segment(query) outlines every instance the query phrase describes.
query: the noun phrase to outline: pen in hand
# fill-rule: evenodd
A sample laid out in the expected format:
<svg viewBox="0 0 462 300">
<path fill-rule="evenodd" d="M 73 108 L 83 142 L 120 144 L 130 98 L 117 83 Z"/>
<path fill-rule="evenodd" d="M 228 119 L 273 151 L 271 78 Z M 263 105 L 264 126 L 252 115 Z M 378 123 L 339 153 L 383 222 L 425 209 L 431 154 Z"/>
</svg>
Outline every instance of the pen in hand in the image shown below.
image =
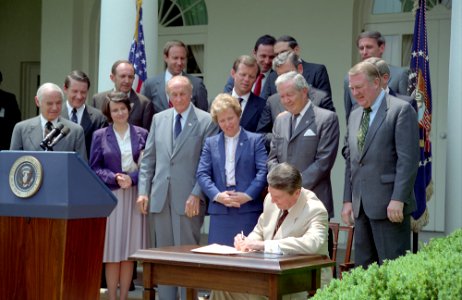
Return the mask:
<svg viewBox="0 0 462 300">
<path fill-rule="evenodd" d="M 241 232 L 241 239 L 244 240 L 245 238 L 245 234 L 244 236 L 242 229 Z"/>
</svg>

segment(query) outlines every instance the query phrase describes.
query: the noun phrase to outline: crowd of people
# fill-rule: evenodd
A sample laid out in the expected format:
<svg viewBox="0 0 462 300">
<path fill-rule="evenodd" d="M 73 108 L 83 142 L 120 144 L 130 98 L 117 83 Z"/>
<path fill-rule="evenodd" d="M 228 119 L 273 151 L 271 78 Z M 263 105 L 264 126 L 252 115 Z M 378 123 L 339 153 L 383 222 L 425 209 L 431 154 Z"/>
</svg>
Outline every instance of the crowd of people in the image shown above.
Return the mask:
<svg viewBox="0 0 462 300">
<path fill-rule="evenodd" d="M 11 150 L 40 150 L 40 143 L 49 129 L 62 122 L 71 132 L 55 146 L 56 150 L 77 152 L 117 197 L 118 204 L 107 220 L 103 262 L 110 299 L 116 299 L 119 286 L 121 299 L 127 299 L 134 267 L 128 258 L 136 249 L 200 243 L 200 231 L 206 214 L 210 216 L 208 242 L 233 246 L 242 251 L 262 251 L 281 254 L 300 253 L 329 255 L 331 235 L 328 231 L 328 222 L 340 208 L 334 208 L 331 174 L 337 155 L 340 140 L 339 121 L 332 99 L 331 88 L 326 66 L 300 59 L 301 49 L 295 38 L 285 35 L 276 39 L 268 34 L 258 38 L 251 54 L 238 56 L 233 64 L 222 94 L 209 101 L 203 80 L 185 72 L 189 48 L 181 41 L 168 41 L 164 48 L 165 71 L 145 81 L 140 94 L 131 89 L 136 74 L 133 65 L 128 60 L 118 60 L 113 64 L 110 76 L 115 88 L 96 94 L 86 103 L 91 80 L 81 71 L 73 71 L 65 78 L 63 89 L 52 83 L 42 83 L 35 98 L 39 116 L 17 123 L 11 134 Z M 362 60 L 349 70 L 345 78 L 344 98 L 347 132 L 341 151 L 345 161 L 345 181 L 341 217 L 344 222 L 355 226 L 355 265 L 366 268 L 373 262 L 382 263 L 384 259 L 394 259 L 410 249 L 410 215 L 416 207 L 413 187 L 418 165 L 418 126 L 414 100 L 406 95 L 407 73 L 405 69 L 389 65 L 381 57 L 385 48 L 385 40 L 379 32 L 363 32 L 358 37 L 356 44 Z M 178 294 L 185 298 L 185 289 L 171 286 L 158 285 L 159 299 L 175 299 Z M 227 293 L 211 293 L 215 299 L 229 299 L 237 295 Z M 0 122 L 5 116 L 5 109 L 0 106 Z"/>
</svg>

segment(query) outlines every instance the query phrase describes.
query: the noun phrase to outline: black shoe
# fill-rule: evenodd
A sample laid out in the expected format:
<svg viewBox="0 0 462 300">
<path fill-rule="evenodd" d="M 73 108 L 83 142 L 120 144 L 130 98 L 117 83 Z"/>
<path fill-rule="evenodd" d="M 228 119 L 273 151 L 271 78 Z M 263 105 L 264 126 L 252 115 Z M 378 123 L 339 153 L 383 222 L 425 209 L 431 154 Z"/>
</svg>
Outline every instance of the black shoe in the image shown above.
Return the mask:
<svg viewBox="0 0 462 300">
<path fill-rule="evenodd" d="M 134 291 L 135 290 L 135 286 L 133 281 L 132 279 L 129 289 L 129 291 Z"/>
</svg>

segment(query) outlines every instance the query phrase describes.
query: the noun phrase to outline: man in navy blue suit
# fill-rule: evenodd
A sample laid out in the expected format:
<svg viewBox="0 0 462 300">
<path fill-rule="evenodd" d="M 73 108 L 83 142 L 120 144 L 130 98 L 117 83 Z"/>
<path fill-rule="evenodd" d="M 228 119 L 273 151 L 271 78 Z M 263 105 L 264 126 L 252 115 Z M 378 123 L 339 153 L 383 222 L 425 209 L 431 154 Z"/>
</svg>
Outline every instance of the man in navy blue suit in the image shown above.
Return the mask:
<svg viewBox="0 0 462 300">
<path fill-rule="evenodd" d="M 234 84 L 231 95 L 238 99 L 242 108 L 242 112 L 240 124 L 246 131 L 256 132 L 257 126 L 262 112 L 266 104 L 266 100 L 255 95 L 251 90 L 257 76 L 260 72 L 260 68 L 255 58 L 247 55 L 243 55 L 235 60 L 231 73 L 234 80 Z"/>
</svg>

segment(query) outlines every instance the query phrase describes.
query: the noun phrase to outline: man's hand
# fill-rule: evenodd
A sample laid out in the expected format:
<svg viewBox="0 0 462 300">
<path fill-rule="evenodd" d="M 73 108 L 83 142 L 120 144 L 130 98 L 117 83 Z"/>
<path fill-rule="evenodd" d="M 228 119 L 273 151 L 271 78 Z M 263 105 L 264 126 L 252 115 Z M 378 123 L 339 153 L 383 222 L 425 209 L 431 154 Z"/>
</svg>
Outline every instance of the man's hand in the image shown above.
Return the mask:
<svg viewBox="0 0 462 300">
<path fill-rule="evenodd" d="M 149 199 L 148 196 L 144 195 L 139 195 L 136 202 L 141 213 L 145 215 L 147 214 L 148 203 Z"/>
<path fill-rule="evenodd" d="M 242 251 L 248 252 L 251 251 L 264 251 L 264 242 L 262 241 L 258 241 L 250 239 L 245 237 L 241 234 L 240 233 L 235 236 L 234 241 L 234 245 L 237 250 Z"/>
<path fill-rule="evenodd" d="M 341 215 L 343 222 L 349 226 L 352 226 L 354 223 L 354 216 L 351 202 L 344 202 L 343 205 L 342 212 L 341 210 Z"/>
<path fill-rule="evenodd" d="M 400 223 L 404 220 L 403 211 L 404 203 L 397 200 L 391 200 L 387 208 L 387 213 L 388 219 L 392 222 L 396 223 Z"/>
<path fill-rule="evenodd" d="M 196 196 L 192 195 L 190 195 L 186 201 L 185 206 L 185 214 L 190 218 L 199 215 L 200 211 L 200 198 Z"/>
</svg>

